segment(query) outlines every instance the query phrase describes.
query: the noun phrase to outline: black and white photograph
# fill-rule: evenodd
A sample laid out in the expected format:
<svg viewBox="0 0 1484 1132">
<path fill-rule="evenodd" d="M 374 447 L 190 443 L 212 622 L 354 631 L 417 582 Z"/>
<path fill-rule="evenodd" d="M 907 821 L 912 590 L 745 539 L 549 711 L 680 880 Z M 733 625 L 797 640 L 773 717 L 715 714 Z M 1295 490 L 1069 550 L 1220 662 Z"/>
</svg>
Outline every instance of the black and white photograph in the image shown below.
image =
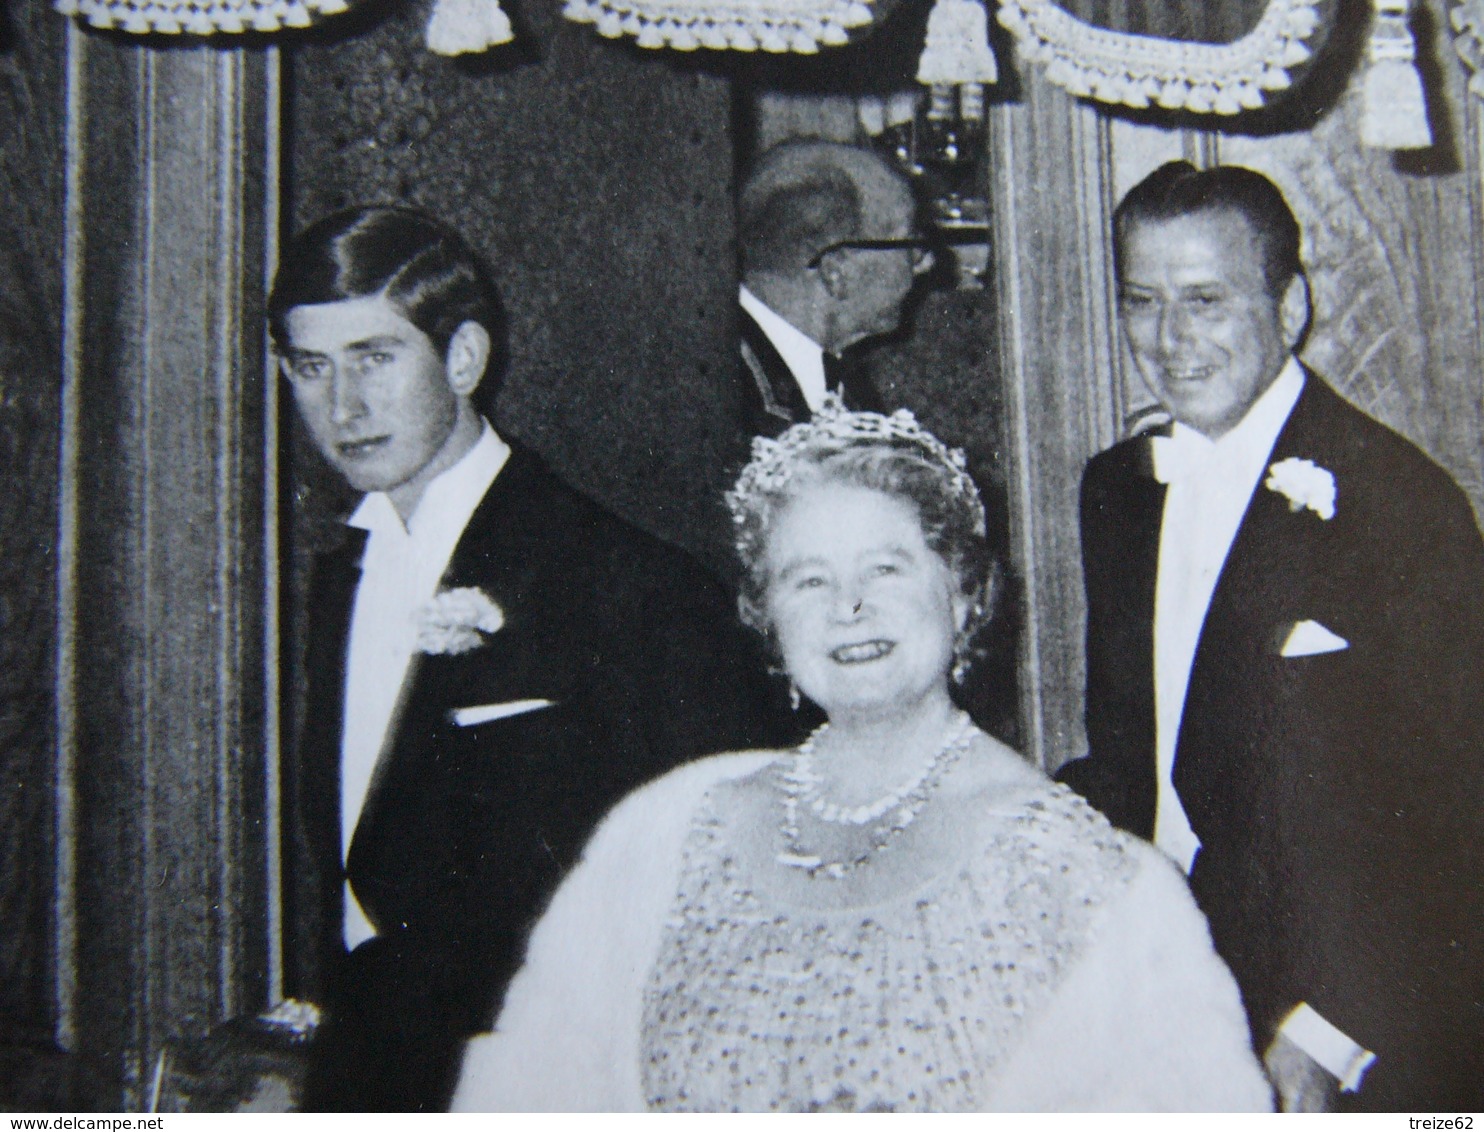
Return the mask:
<svg viewBox="0 0 1484 1132">
<path fill-rule="evenodd" d="M 852 1112 L 1443 1114 L 1470 1128 L 1484 1091 L 1484 0 L 0 0 L 0 1111 L 14 1114 Z"/>
</svg>

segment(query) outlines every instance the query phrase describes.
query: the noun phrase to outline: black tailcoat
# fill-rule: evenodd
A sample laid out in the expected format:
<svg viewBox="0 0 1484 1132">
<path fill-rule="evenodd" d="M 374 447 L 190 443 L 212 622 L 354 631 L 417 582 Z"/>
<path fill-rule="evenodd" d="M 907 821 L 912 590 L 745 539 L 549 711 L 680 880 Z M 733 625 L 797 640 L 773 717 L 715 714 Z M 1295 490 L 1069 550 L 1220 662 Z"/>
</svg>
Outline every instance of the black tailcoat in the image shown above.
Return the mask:
<svg viewBox="0 0 1484 1132">
<path fill-rule="evenodd" d="M 759 435 L 775 437 L 791 424 L 810 419 L 811 412 L 794 375 L 767 335 L 750 314 L 738 307 L 739 362 L 729 410 L 738 427 L 738 434 L 747 439 Z M 827 381 L 838 388 L 848 408 L 865 411 L 884 411 L 880 396 L 854 357 L 832 357 L 826 353 Z"/>
<path fill-rule="evenodd" d="M 1214 590 L 1194 660 L 1177 747 L 1175 785 L 1202 846 L 1190 880 L 1219 950 L 1239 980 L 1260 1051 L 1288 1010 L 1302 1000 L 1380 1058 L 1351 1104 L 1377 1109 L 1484 1108 L 1484 624 L 1484 547 L 1468 500 L 1450 479 L 1413 445 L 1351 406 L 1311 374 L 1268 462 L 1305 458 L 1334 474 L 1336 514 L 1328 521 L 1259 482 Z M 1156 790 L 1153 637 L 1154 595 L 1165 488 L 1152 478 L 1148 440 L 1135 438 L 1094 457 L 1083 475 L 1081 517 L 1088 618 L 1087 726 L 1090 755 L 1063 768 L 1062 777 L 1125 829 L 1147 838 L 1153 834 Z M 1347 649 L 1300 658 L 1278 655 L 1290 628 L 1314 620 L 1349 642 Z"/>
<path fill-rule="evenodd" d="M 613 517 L 557 480 L 535 456 L 517 447 L 473 514 L 451 557 L 441 588 L 477 586 L 502 608 L 505 622 L 480 648 L 458 655 L 416 655 L 342 871 L 339 768 L 346 648 L 363 541 L 319 562 L 311 593 L 305 720 L 285 772 L 285 953 L 289 992 L 329 1006 L 330 1015 L 313 1060 L 307 1106 L 359 1109 L 441 1107 L 450 1093 L 462 1038 L 491 1024 L 506 984 L 521 960 L 527 929 L 605 811 L 631 789 L 683 761 L 716 751 L 770 744 L 774 737 L 762 723 L 763 666 L 721 588 L 683 556 Z M 347 873 L 358 900 L 380 933 L 347 955 L 341 943 L 342 883 Z M 549 699 L 555 706 L 473 726 L 455 726 L 454 708 Z"/>
<path fill-rule="evenodd" d="M 708 565 L 735 590 L 739 584 L 739 566 L 734 549 L 732 525 L 723 500 L 752 456 L 752 440 L 758 436 L 775 438 L 792 424 L 812 419 L 811 410 L 791 369 L 756 320 L 739 306 L 736 311 L 739 349 L 735 371 L 722 390 L 720 425 L 722 431 L 717 448 L 719 456 L 704 473 L 711 482 L 714 505 L 702 521 L 707 530 L 705 556 Z M 883 412 L 885 407 L 858 358 L 852 355 L 834 356 L 825 353 L 826 380 L 852 410 Z M 794 736 L 802 739 L 806 726 Z"/>
</svg>

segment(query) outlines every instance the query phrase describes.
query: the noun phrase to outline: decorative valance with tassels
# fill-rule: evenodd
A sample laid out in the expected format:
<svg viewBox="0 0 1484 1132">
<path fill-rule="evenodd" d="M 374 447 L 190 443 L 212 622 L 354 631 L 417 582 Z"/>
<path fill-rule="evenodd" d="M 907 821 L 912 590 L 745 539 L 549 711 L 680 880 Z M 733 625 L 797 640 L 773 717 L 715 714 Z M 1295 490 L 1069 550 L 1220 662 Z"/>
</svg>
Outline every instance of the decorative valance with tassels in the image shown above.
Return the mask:
<svg viewBox="0 0 1484 1132">
<path fill-rule="evenodd" d="M 54 0 L 55 9 L 64 15 L 80 17 L 96 28 L 139 34 L 203 35 L 265 33 L 309 27 L 321 18 L 345 13 L 358 0 Z M 511 24 L 496 0 L 435 0 L 426 35 L 429 50 L 449 55 L 483 50 L 513 39 Z"/>
<path fill-rule="evenodd" d="M 1015 0 L 934 0 L 918 77 L 944 106 L 956 93 L 975 117 L 981 112 L 983 86 L 996 81 L 997 68 L 988 44 L 986 4 L 998 4 L 998 20 L 1015 38 L 1019 55 L 1074 95 L 1131 107 L 1229 115 L 1259 108 L 1289 86 L 1314 56 L 1333 23 L 1337 0 Z M 564 15 L 610 37 L 631 37 L 642 47 L 809 53 L 844 44 L 876 20 L 888 0 L 565 0 Z M 356 0 L 55 0 L 57 9 L 98 26 L 133 32 L 207 34 L 296 28 L 347 9 Z M 1431 139 L 1408 19 L 1410 0 L 1372 0 L 1373 16 L 1366 61 L 1364 139 L 1370 145 L 1396 149 L 1427 146 Z M 497 0 L 434 0 L 427 35 L 429 48 L 444 55 L 482 50 L 512 39 L 511 23 Z M 1484 62 L 1484 0 L 1453 0 L 1451 12 L 1460 56 L 1478 71 Z M 1470 88 L 1484 93 L 1484 81 L 1477 75 Z"/>
<path fill-rule="evenodd" d="M 633 36 L 641 47 L 691 50 L 702 48 L 813 54 L 823 47 L 847 44 L 850 31 L 869 25 L 875 17 L 869 0 L 567 0 L 563 13 L 571 20 L 594 24 L 599 33 L 607 37 Z"/>
<path fill-rule="evenodd" d="M 55 8 L 65 15 L 82 17 L 92 26 L 138 34 L 152 33 L 206 35 L 221 33 L 271 32 L 286 28 L 307 28 L 318 17 L 341 13 L 348 9 L 347 0 L 55 0 Z"/>
<path fill-rule="evenodd" d="M 1135 108 L 1151 107 L 1202 114 L 1232 115 L 1259 108 L 1290 87 L 1324 44 L 1339 6 L 1334 0 L 1207 0 L 1200 4 L 1161 3 L 1136 0 L 999 0 L 999 22 L 1016 37 L 1019 55 L 1044 68 L 1048 78 L 1078 96 Z M 1409 19 L 1411 0 L 1373 0 L 1363 84 L 1362 140 L 1369 146 L 1391 149 L 1421 148 L 1432 144 Z M 1484 0 L 1466 0 L 1476 19 L 1454 15 L 1456 26 L 1481 26 Z"/>
<path fill-rule="evenodd" d="M 1309 42 L 1321 25 L 1317 0 L 1263 0 L 1259 5 L 1245 4 L 1252 16 L 1250 29 L 1230 42 L 1211 42 L 1123 29 L 1130 21 L 1117 19 L 1119 5 L 1100 22 L 1077 15 L 1078 5 L 1064 0 L 1001 0 L 999 22 L 1015 35 L 1022 58 L 1045 67 L 1047 78 L 1077 95 L 1138 108 L 1153 106 L 1204 113 L 1232 114 L 1262 106 L 1269 94 L 1289 87 L 1291 70 L 1312 58 Z M 1211 27 L 1234 22 L 1229 12 L 1209 14 Z M 1188 19 L 1182 22 L 1200 34 L 1201 21 Z M 1081 6 L 1093 10 L 1110 5 L 1089 3 Z M 1213 7 L 1238 7 L 1233 3 Z"/>
</svg>

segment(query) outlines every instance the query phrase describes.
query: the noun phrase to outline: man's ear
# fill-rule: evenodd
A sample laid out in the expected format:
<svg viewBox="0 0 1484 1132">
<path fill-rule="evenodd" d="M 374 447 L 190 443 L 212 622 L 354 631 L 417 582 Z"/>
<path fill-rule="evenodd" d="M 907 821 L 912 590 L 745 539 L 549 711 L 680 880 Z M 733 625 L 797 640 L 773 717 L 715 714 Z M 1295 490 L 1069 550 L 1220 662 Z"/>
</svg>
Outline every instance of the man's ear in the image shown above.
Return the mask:
<svg viewBox="0 0 1484 1132">
<path fill-rule="evenodd" d="M 445 365 L 448 382 L 453 392 L 461 396 L 470 396 L 478 386 L 483 377 L 489 361 L 492 345 L 489 333 L 480 323 L 469 320 L 460 324 L 451 337 L 446 354 Z"/>
<path fill-rule="evenodd" d="M 1285 343 L 1290 350 L 1294 349 L 1302 339 L 1308 327 L 1311 311 L 1309 290 L 1306 276 L 1301 272 L 1295 274 L 1290 281 L 1280 304 L 1280 325 Z"/>
</svg>

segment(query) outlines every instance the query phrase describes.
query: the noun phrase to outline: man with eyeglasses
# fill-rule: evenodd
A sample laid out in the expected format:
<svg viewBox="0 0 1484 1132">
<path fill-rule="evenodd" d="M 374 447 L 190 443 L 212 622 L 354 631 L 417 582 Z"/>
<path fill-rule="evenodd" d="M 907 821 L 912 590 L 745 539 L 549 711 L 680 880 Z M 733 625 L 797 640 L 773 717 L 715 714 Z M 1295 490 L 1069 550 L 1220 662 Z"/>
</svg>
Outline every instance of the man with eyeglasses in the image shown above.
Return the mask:
<svg viewBox="0 0 1484 1132">
<path fill-rule="evenodd" d="M 738 198 L 738 236 L 741 272 L 739 325 L 741 361 L 733 409 L 743 436 L 776 435 L 793 422 L 809 419 L 828 391 L 838 391 L 850 408 L 874 410 L 885 408 L 867 377 L 841 356 L 851 345 L 896 330 L 914 280 L 932 266 L 932 253 L 916 226 L 916 205 L 907 179 L 877 154 L 857 146 L 817 140 L 787 140 L 764 153 L 743 181 Z"/>
</svg>

